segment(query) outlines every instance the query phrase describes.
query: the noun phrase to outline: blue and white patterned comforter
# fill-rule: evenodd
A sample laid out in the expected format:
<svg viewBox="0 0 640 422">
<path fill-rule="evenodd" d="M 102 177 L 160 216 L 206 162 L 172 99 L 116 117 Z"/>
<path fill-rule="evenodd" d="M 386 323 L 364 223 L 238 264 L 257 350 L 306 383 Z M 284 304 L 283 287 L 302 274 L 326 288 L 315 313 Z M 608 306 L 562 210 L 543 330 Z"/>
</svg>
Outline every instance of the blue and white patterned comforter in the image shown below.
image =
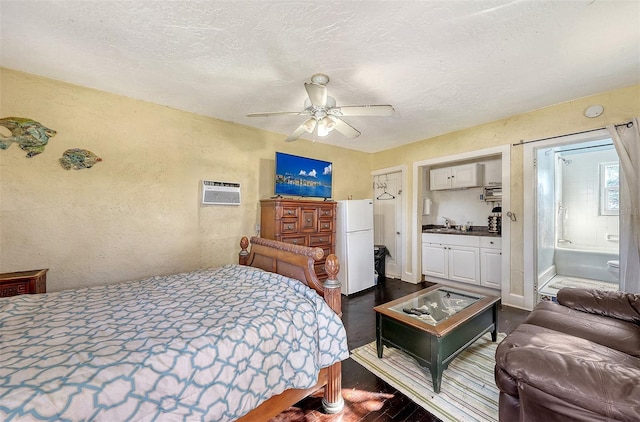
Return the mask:
<svg viewBox="0 0 640 422">
<path fill-rule="evenodd" d="M 224 267 L 101 287 L 0 299 L 0 420 L 98 420 L 109 421 L 176 420 L 234 420 L 272 396 L 290 388 L 309 388 L 316 383 L 318 370 L 348 357 L 345 329 L 340 319 L 314 291 L 295 280 L 249 267 L 230 265 Z"/>
</svg>

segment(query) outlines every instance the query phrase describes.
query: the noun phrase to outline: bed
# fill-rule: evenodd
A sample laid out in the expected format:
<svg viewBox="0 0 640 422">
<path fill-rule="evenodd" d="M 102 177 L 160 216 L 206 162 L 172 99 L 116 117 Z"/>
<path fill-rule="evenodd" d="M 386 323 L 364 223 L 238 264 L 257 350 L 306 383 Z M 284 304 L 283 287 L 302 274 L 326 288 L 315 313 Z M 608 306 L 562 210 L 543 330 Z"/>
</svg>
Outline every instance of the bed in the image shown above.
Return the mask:
<svg viewBox="0 0 640 422">
<path fill-rule="evenodd" d="M 341 361 L 348 357 L 345 329 L 340 318 L 340 286 L 336 278 L 339 267 L 336 256 L 329 256 L 326 263 L 329 279 L 322 284 L 315 276 L 313 262 L 322 257 L 322 249 L 304 247 L 253 237 L 248 251 L 248 239 L 242 238 L 239 264 L 98 287 L 0 299 L 0 420 L 102 420 L 106 421 L 189 420 L 241 421 L 266 420 L 324 386 L 323 404 L 328 413 L 338 412 L 343 406 L 341 391 Z"/>
</svg>

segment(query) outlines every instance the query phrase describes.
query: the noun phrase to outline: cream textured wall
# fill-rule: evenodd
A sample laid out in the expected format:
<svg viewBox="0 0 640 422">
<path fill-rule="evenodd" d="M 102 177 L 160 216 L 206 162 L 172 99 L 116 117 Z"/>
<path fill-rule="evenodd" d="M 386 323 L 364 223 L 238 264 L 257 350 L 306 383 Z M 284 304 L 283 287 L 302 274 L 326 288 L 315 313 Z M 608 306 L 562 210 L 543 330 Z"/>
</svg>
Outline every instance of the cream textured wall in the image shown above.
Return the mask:
<svg viewBox="0 0 640 422">
<path fill-rule="evenodd" d="M 275 150 L 334 162 L 334 199 L 371 197 L 371 154 L 304 141 L 284 144 L 284 136 L 128 98 L 0 68 L 0 117 L 27 117 L 57 131 L 42 154 L 29 159 L 16 144 L 0 153 L 0 273 L 48 267 L 48 291 L 112 283 L 144 277 L 236 262 L 240 236 L 254 234 L 259 217 L 258 200 L 272 195 Z M 200 184 L 201 179 L 241 182 L 242 206 L 199 206 Z M 68 148 L 86 148 L 104 159 L 91 169 L 65 171 L 57 161 Z"/>
<path fill-rule="evenodd" d="M 524 140 L 532 140 L 603 127 L 608 124 L 615 124 L 629 121 L 632 117 L 640 115 L 640 85 L 625 88 L 552 106 L 502 120 L 424 140 L 397 148 L 373 154 L 372 163 L 372 170 L 381 169 L 406 164 L 410 173 L 414 162 L 457 154 L 481 149 L 512 144 Z M 523 282 L 524 260 L 532 257 L 524 257 L 522 217 L 511 226 L 511 271 L 510 278 L 512 291 L 517 294 L 523 294 Z M 523 216 L 523 148 L 518 146 L 510 146 L 511 168 L 510 176 L 511 184 L 511 210 L 518 216 Z M 595 103 L 604 106 L 604 113 L 597 118 L 592 119 L 584 117 L 584 110 Z M 406 209 L 410 210 L 414 199 L 409 195 L 405 195 Z M 409 185 L 404 191 L 412 192 L 413 175 L 408 174 Z M 411 232 L 420 230 L 411 220 L 408 225 Z M 409 241 L 405 256 L 411 260 L 411 245 Z"/>
</svg>

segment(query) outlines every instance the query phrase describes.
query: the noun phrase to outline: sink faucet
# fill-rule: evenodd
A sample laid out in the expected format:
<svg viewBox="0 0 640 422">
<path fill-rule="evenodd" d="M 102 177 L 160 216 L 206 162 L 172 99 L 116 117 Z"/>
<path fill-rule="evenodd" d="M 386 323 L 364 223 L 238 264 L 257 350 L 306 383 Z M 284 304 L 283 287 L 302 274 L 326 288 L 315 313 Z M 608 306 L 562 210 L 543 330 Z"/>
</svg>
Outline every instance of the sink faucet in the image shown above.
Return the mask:
<svg viewBox="0 0 640 422">
<path fill-rule="evenodd" d="M 441 217 L 445 220 L 444 227 L 448 229 L 450 228 L 450 226 L 451 220 L 445 217 Z"/>
</svg>

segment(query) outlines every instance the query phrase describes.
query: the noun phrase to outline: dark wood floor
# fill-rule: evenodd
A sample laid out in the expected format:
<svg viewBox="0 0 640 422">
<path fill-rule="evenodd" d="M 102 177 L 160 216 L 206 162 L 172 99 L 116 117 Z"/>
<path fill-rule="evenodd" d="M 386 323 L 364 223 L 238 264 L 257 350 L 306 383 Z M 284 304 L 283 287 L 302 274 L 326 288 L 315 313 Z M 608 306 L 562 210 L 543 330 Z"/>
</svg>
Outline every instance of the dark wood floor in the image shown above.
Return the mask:
<svg viewBox="0 0 640 422">
<path fill-rule="evenodd" d="M 345 400 L 345 409 L 337 415 L 328 415 L 323 413 L 321 403 L 322 391 L 303 400 L 291 408 L 271 420 L 271 422 L 317 422 L 399 421 L 416 422 L 440 421 L 436 417 L 414 403 L 410 399 L 351 359 L 349 358 L 342 363 L 343 387 L 343 396 Z M 349 349 L 352 350 L 375 340 L 375 314 L 373 307 L 428 287 L 431 283 L 421 283 L 416 285 L 395 279 L 386 279 L 373 288 L 361 293 L 347 297 L 343 296 L 342 306 L 344 323 L 347 331 Z M 498 316 L 498 331 L 508 333 L 514 330 L 527 316 L 529 312 L 507 307 L 501 307 Z"/>
</svg>

